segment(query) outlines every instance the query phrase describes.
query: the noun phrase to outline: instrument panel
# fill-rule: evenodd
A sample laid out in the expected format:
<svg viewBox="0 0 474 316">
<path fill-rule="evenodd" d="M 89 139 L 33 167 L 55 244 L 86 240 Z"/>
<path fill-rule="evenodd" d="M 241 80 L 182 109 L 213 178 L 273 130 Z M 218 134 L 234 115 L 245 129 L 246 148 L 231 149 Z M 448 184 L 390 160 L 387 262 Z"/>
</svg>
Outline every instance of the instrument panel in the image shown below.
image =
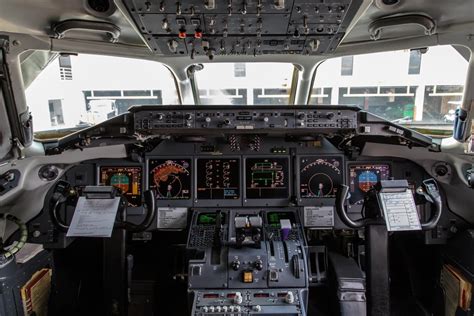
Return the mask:
<svg viewBox="0 0 474 316">
<path fill-rule="evenodd" d="M 171 0 L 152 1 L 144 0 L 125 0 L 125 5 L 137 28 L 142 34 L 155 54 L 170 56 L 189 56 L 192 60 L 198 56 L 207 56 L 210 60 L 219 55 L 245 55 L 254 56 L 268 54 L 296 54 L 311 55 L 327 53 L 335 49 L 344 35 L 347 28 L 363 1 L 357 0 L 322 0 L 317 2 L 306 0 L 237 0 L 230 1 L 202 0 L 179 1 Z"/>
<path fill-rule="evenodd" d="M 129 109 L 133 113 L 134 129 L 137 133 L 146 135 L 150 134 L 161 133 L 167 130 L 171 130 L 175 133 L 188 133 L 194 129 L 200 132 L 207 130 L 264 130 L 307 131 L 317 131 L 326 132 L 346 130 L 353 130 L 357 128 L 357 114 L 358 108 L 329 106 L 316 109 L 302 109 L 294 110 L 287 107 L 279 108 L 252 107 L 251 111 L 247 106 L 234 109 L 215 109 L 208 107 L 203 107 L 198 111 L 190 107 L 181 109 L 161 107 L 145 106 L 147 107 L 133 107 Z"/>
<path fill-rule="evenodd" d="M 320 155 L 302 154 L 292 158 L 288 156 L 249 156 L 245 155 L 216 157 L 211 156 L 169 157 L 149 157 L 146 161 L 146 172 L 142 166 L 113 165 L 115 166 L 102 165 L 98 167 L 98 184 L 113 185 L 119 188 L 128 200 L 129 206 L 138 207 L 142 205 L 142 194 L 144 189 L 154 190 L 158 205 L 162 201 L 165 206 L 275 206 L 288 205 L 293 201 L 302 206 L 319 205 L 321 201 L 334 199 L 341 184 L 348 183 L 350 190 L 349 204 L 354 205 L 361 205 L 365 193 L 379 181 L 389 179 L 393 171 L 390 163 L 345 162 L 343 155 Z M 143 174 L 148 175 L 143 188 Z M 294 186 L 291 179 L 295 179 Z"/>
</svg>

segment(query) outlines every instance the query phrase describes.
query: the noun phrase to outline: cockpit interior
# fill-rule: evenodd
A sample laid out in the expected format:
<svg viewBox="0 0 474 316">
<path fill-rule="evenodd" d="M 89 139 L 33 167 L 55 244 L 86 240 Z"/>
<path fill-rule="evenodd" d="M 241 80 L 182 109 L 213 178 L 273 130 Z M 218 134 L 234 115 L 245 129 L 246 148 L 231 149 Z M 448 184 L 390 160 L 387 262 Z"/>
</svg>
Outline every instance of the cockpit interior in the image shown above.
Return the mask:
<svg viewBox="0 0 474 316">
<path fill-rule="evenodd" d="M 130 316 L 268 316 L 393 315 L 450 316 L 474 315 L 474 0 L 71 0 L 0 0 L 0 316 L 95 315 Z"/>
</svg>

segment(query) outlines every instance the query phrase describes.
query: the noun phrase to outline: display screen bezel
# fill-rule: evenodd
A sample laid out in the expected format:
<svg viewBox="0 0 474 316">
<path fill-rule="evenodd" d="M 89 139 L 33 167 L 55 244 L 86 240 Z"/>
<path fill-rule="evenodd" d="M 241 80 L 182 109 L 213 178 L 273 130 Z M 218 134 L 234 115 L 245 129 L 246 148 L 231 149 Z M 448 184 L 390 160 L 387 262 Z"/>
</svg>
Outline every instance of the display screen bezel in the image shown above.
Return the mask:
<svg viewBox="0 0 474 316">
<path fill-rule="evenodd" d="M 296 176 L 296 181 L 295 188 L 299 205 L 314 205 L 314 201 L 324 201 L 328 200 L 335 199 L 335 196 L 331 197 L 326 196 L 320 197 L 301 197 L 301 171 L 302 165 L 301 160 L 304 158 L 327 159 L 335 158 L 340 159 L 341 180 L 341 184 L 344 184 L 346 180 L 346 176 L 345 159 L 344 155 L 330 154 L 325 154 L 327 155 L 321 154 L 317 155 L 311 154 L 306 154 L 304 155 L 299 155 L 295 158 L 296 162 L 296 168 L 295 172 Z"/>
<path fill-rule="evenodd" d="M 279 155 L 258 155 L 252 156 L 248 155 L 243 157 L 243 184 L 242 182 L 244 197 L 244 201 L 243 205 L 260 206 L 288 206 L 289 201 L 292 194 L 293 187 L 292 184 L 293 171 L 291 161 L 289 156 Z M 246 168 L 248 159 L 285 159 L 287 162 L 287 175 L 288 179 L 287 192 L 286 196 L 279 198 L 247 198 L 247 172 Z"/>
<path fill-rule="evenodd" d="M 217 207 L 222 206 L 241 206 L 243 198 L 244 193 L 243 178 L 243 160 L 242 156 L 231 155 L 227 156 L 218 156 L 206 155 L 204 156 L 196 156 L 194 159 L 194 170 L 198 170 L 197 165 L 199 159 L 234 159 L 238 160 L 239 164 L 239 189 L 240 193 L 238 199 L 199 199 L 197 194 L 198 184 L 198 172 L 194 172 L 194 187 L 193 191 L 194 199 L 194 206 L 213 206 Z"/>
<path fill-rule="evenodd" d="M 193 205 L 194 183 L 194 161 L 193 156 L 178 156 L 175 155 L 171 156 L 148 156 L 145 162 L 146 168 L 145 180 L 147 189 L 150 190 L 150 173 L 152 168 L 150 168 L 150 161 L 161 160 L 189 160 L 191 170 L 190 171 L 190 197 L 187 199 L 160 199 L 156 198 L 156 204 L 159 206 L 170 206 L 168 207 L 177 206 L 187 206 L 189 207 Z"/>
<path fill-rule="evenodd" d="M 141 192 L 139 198 L 140 202 L 137 206 L 132 204 L 127 200 L 129 210 L 136 209 L 141 209 L 143 206 L 143 194 L 146 189 L 145 176 L 144 172 L 145 170 L 143 164 L 135 163 L 131 163 L 127 161 L 108 161 L 105 163 L 98 163 L 95 165 L 96 177 L 96 185 L 104 185 L 101 180 L 101 168 L 127 168 L 132 167 L 134 168 L 139 167 L 141 170 L 141 186 L 140 190 Z"/>
<path fill-rule="evenodd" d="M 349 186 L 349 194 L 353 194 L 354 192 L 350 190 L 351 171 L 351 167 L 356 166 L 374 166 L 387 165 L 389 168 L 389 178 L 393 176 L 393 165 L 391 162 L 385 161 L 361 161 L 357 162 L 351 162 L 347 164 L 346 172 L 347 176 L 346 184 Z M 351 198 L 348 199 L 349 204 L 354 206 L 359 205 L 361 205 L 360 200 L 356 201 L 351 201 Z"/>
</svg>

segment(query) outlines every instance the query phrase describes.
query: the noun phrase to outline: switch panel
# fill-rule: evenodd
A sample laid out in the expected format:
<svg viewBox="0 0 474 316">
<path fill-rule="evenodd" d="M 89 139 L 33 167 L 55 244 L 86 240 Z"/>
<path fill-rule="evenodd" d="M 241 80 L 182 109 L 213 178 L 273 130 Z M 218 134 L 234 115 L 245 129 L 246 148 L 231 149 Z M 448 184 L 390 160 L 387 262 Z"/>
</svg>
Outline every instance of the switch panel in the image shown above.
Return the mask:
<svg viewBox="0 0 474 316">
<path fill-rule="evenodd" d="M 327 53 L 335 49 L 344 35 L 348 26 L 361 4 L 363 0 L 323 0 L 319 1 L 301 0 L 196 0 L 185 1 L 169 0 L 125 0 L 126 6 L 139 29 L 155 53 L 162 55 L 187 55 L 193 58 L 198 55 L 207 55 L 211 60 L 216 55 L 227 55 L 298 54 L 311 55 Z"/>
<path fill-rule="evenodd" d="M 299 107 L 292 110 L 288 107 L 271 109 L 263 107 L 258 108 L 234 107 L 230 109 L 219 109 L 203 106 L 198 109 L 195 107 L 183 108 L 183 110 L 169 110 L 165 107 L 144 106 L 131 108 L 134 115 L 135 132 L 146 134 L 161 133 L 165 130 L 180 130 L 199 129 L 254 130 L 263 129 L 267 130 L 274 129 L 288 129 L 292 130 L 307 129 L 324 132 L 334 130 L 357 128 L 357 109 L 340 106 Z"/>
</svg>

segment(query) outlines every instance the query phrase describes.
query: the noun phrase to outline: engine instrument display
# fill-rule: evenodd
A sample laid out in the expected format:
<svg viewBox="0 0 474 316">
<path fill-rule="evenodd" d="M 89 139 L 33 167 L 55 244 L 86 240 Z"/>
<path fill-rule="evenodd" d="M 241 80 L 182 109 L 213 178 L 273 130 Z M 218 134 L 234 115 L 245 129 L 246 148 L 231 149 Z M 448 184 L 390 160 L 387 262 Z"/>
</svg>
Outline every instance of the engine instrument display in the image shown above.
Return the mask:
<svg viewBox="0 0 474 316">
<path fill-rule="evenodd" d="M 164 200 L 187 200 L 191 198 L 191 159 L 149 159 L 148 164 L 149 176 L 148 180 L 149 188 L 155 191 L 157 199 Z"/>
<path fill-rule="evenodd" d="M 283 199 L 288 198 L 289 194 L 288 163 L 289 163 L 287 158 L 247 158 L 245 164 L 246 186 L 246 199 Z"/>
<path fill-rule="evenodd" d="M 312 198 L 335 197 L 337 190 L 343 179 L 342 158 L 338 157 L 300 157 L 300 181 L 299 185 L 300 189 L 300 197 L 303 199 Z"/>
<path fill-rule="evenodd" d="M 197 159 L 197 199 L 214 200 L 240 199 L 240 159 L 208 158 L 210 159 Z"/>
<path fill-rule="evenodd" d="M 128 201 L 129 206 L 135 206 L 133 207 L 141 206 L 142 188 L 142 166 L 101 166 L 99 172 L 99 183 L 102 185 L 113 186 L 119 189 Z"/>
<path fill-rule="evenodd" d="M 362 204 L 365 193 L 369 191 L 378 181 L 383 180 L 388 180 L 391 174 L 390 165 L 386 164 L 363 164 L 359 165 L 349 165 L 350 187 L 350 204 Z"/>
</svg>

